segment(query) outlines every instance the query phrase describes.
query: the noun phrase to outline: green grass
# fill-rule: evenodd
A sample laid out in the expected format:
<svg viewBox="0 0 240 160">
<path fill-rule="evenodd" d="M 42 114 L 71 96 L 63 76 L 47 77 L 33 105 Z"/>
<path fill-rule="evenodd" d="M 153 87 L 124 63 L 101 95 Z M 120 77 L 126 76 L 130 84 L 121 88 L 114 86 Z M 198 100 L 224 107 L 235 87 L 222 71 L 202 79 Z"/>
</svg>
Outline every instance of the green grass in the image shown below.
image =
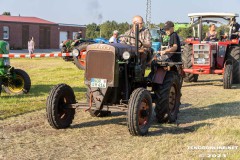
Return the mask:
<svg viewBox="0 0 240 160">
<path fill-rule="evenodd" d="M 101 118 L 92 118 L 89 113 L 81 110 L 77 110 L 73 123 L 70 128 L 61 130 L 56 130 L 50 127 L 46 118 L 45 107 L 46 99 L 51 88 L 58 83 L 66 83 L 73 87 L 78 101 L 85 99 L 85 89 L 83 81 L 83 71 L 78 70 L 74 65 L 69 62 L 65 62 L 59 58 L 48 58 L 44 59 L 16 59 L 12 60 L 12 65 L 28 72 L 32 80 L 32 87 L 30 93 L 26 95 L 18 96 L 3 94 L 0 98 L 1 105 L 0 112 L 1 116 L 0 127 L 0 159 L 106 159 L 135 159 L 172 160 L 215 159 L 206 157 L 209 155 L 219 154 L 228 156 L 220 159 L 236 160 L 240 160 L 240 85 L 235 85 L 234 89 L 224 90 L 221 81 L 221 76 L 213 75 L 200 76 L 199 82 L 195 83 L 184 83 L 182 89 L 181 107 L 177 123 L 173 124 L 159 124 L 154 121 L 148 135 L 144 137 L 132 137 L 127 130 L 125 113 L 119 112 L 114 112 L 111 117 Z M 189 150 L 188 146 L 233 146 L 238 146 L 238 150 L 219 150 L 215 151 L 207 150 Z M 199 157 L 204 154 L 204 158 Z"/>
<path fill-rule="evenodd" d="M 65 62 L 60 58 L 47 58 L 43 59 L 12 59 L 10 64 L 16 68 L 25 70 L 29 75 L 31 79 L 32 84 L 31 89 L 29 94 L 21 95 L 15 96 L 17 95 L 9 95 L 4 92 L 0 98 L 1 103 L 0 110 L 0 119 L 2 119 L 13 116 L 45 108 L 45 104 L 46 98 L 48 94 L 52 87 L 60 83 L 65 83 L 70 85 L 74 90 L 78 99 L 82 99 L 85 98 L 85 88 L 83 80 L 84 78 L 84 72 L 79 70 L 70 62 Z"/>
</svg>

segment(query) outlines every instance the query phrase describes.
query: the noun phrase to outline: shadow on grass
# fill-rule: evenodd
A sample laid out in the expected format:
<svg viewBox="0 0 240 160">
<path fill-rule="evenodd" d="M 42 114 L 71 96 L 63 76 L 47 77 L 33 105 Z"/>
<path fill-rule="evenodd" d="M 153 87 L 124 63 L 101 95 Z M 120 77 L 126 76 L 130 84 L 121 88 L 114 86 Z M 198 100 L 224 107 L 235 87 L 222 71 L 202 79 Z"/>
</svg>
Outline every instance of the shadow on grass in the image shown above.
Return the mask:
<svg viewBox="0 0 240 160">
<path fill-rule="evenodd" d="M 179 117 L 180 121 L 181 124 L 194 122 L 199 121 L 203 121 L 209 119 L 220 118 L 232 116 L 239 116 L 240 114 L 240 101 L 236 102 L 222 103 L 219 103 L 215 104 L 204 107 L 198 108 L 187 107 L 183 107 L 183 109 L 180 109 L 180 115 L 179 113 L 180 119 Z M 181 120 L 181 116 L 185 116 L 187 118 L 182 119 Z"/>
<path fill-rule="evenodd" d="M 158 136 L 164 134 L 182 134 L 191 133 L 197 131 L 198 129 L 207 125 L 209 126 L 213 124 L 207 123 L 201 123 L 192 125 L 184 126 L 178 126 L 175 124 L 171 124 L 171 126 L 167 127 L 164 126 L 160 124 L 155 123 L 157 124 L 154 124 L 150 127 L 155 129 L 156 129 L 156 130 L 149 132 L 149 136 Z"/>
<path fill-rule="evenodd" d="M 78 124 L 72 125 L 71 128 L 80 128 L 93 127 L 103 125 L 115 124 L 122 125 L 126 126 L 126 119 L 125 117 L 121 117 L 122 115 L 126 115 L 126 113 L 124 112 L 114 112 L 110 115 L 112 116 L 106 117 L 95 117 L 95 120 L 93 121 L 86 122 Z M 110 118 L 112 119 L 109 119 Z"/>
<path fill-rule="evenodd" d="M 155 130 L 149 132 L 149 136 L 157 136 L 163 134 L 178 134 L 191 133 L 196 131 L 200 128 L 206 126 L 214 125 L 214 124 L 201 122 L 196 124 L 191 124 L 194 122 L 208 120 L 206 119 L 222 118 L 232 116 L 239 116 L 240 112 L 240 101 L 238 102 L 216 104 L 200 108 L 193 108 L 192 109 L 191 104 L 182 104 L 179 116 L 179 120 L 174 124 L 164 124 L 164 125 L 156 123 L 155 119 L 151 127 Z M 101 125 L 105 125 L 114 124 L 123 125 L 127 127 L 126 122 L 126 118 L 121 116 L 126 114 L 123 112 L 114 112 L 110 118 L 97 118 L 93 121 L 86 122 L 78 124 L 71 126 L 71 128 L 93 127 Z M 182 120 L 181 117 L 185 117 Z"/>
<path fill-rule="evenodd" d="M 182 87 L 186 88 L 185 87 L 201 86 L 208 86 L 210 85 L 222 87 L 223 90 L 223 80 L 221 79 L 217 79 L 215 80 L 200 80 L 196 82 L 185 83 Z M 240 85 L 238 84 L 232 84 L 232 89 L 240 89 Z M 222 84 L 218 84 L 213 82 L 222 82 Z"/>
<path fill-rule="evenodd" d="M 18 95 L 9 95 L 1 96 L 6 98 L 15 97 L 13 96 L 21 98 L 28 97 L 32 97 L 41 96 L 48 95 L 51 90 L 54 86 L 57 86 L 55 85 L 50 84 L 48 85 L 32 85 L 29 93 L 28 94 Z M 86 92 L 86 88 L 82 87 L 73 87 L 71 88 L 75 91 L 73 92 Z"/>
</svg>

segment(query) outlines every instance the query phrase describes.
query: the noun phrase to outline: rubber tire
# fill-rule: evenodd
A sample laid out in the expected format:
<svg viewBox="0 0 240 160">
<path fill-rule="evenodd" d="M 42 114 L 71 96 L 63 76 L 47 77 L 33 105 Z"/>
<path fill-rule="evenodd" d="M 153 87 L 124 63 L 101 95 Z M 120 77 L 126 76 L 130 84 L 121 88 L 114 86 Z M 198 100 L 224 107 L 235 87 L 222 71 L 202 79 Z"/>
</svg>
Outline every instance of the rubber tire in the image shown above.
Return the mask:
<svg viewBox="0 0 240 160">
<path fill-rule="evenodd" d="M 151 125 L 152 119 L 152 110 L 153 112 L 152 103 L 152 99 L 150 93 L 146 89 L 142 88 L 138 88 L 134 90 L 130 97 L 129 103 L 128 103 L 127 122 L 128 129 L 131 135 L 136 136 L 143 136 L 147 134 L 149 129 Z M 138 116 L 139 106 L 144 98 L 148 101 L 149 109 L 149 113 L 148 111 L 149 117 L 149 119 L 147 123 L 144 127 L 141 128 L 139 125 Z"/>
<path fill-rule="evenodd" d="M 8 84 L 8 83 L 3 85 L 3 89 L 4 89 L 6 93 L 11 94 L 19 95 L 23 94 L 27 94 L 30 90 L 31 86 L 31 80 L 29 76 L 24 70 L 18 69 L 14 69 L 15 74 L 21 76 L 23 78 L 24 84 L 24 85 L 21 91 L 19 92 L 13 92 L 9 89 Z"/>
<path fill-rule="evenodd" d="M 193 65 L 191 60 L 192 56 L 192 54 L 193 50 L 192 45 L 186 44 L 184 47 L 183 51 L 182 56 L 183 67 L 187 69 L 191 69 Z M 185 73 L 184 82 L 197 82 L 198 78 L 199 75 L 195 74 Z"/>
<path fill-rule="evenodd" d="M 79 64 L 79 59 L 80 55 L 76 57 L 74 55 L 73 57 L 74 63 L 77 67 L 78 69 L 85 70 L 86 66 L 85 66 L 80 63 Z M 81 50 L 86 50 L 88 45 L 93 44 L 92 42 L 83 42 L 85 43 L 80 43 L 79 45 L 74 48 L 77 48 L 81 53 Z"/>
<path fill-rule="evenodd" d="M 111 115 L 111 111 L 96 110 L 91 109 L 91 110 L 88 111 L 92 117 L 106 117 Z M 86 94 L 87 103 L 89 103 L 89 96 L 90 98 L 89 94 L 90 96 L 89 90 L 88 88 Z M 94 99 L 93 102 L 94 104 Z"/>
<path fill-rule="evenodd" d="M 232 82 L 233 72 L 233 68 L 231 64 L 227 64 L 229 65 L 226 65 L 224 69 L 223 84 L 224 89 L 231 89 L 232 87 Z"/>
<path fill-rule="evenodd" d="M 157 121 L 160 123 L 167 123 L 165 122 L 171 123 L 176 121 L 177 120 L 177 116 L 179 112 L 179 107 L 181 103 L 180 104 L 181 90 L 180 82 L 179 78 L 175 72 L 169 71 L 171 72 L 167 72 L 166 76 L 165 76 L 163 84 L 154 84 L 154 92 L 157 98 L 155 110 Z M 169 96 L 171 88 L 174 84 L 175 88 L 175 91 L 176 93 L 174 110 L 171 113 L 169 106 Z"/>
<path fill-rule="evenodd" d="M 240 83 L 240 47 L 238 46 L 231 46 L 228 51 L 228 54 L 227 59 L 229 59 L 233 61 L 233 84 L 237 84 Z"/>
<path fill-rule="evenodd" d="M 59 114 L 59 110 L 62 109 L 59 103 L 63 98 L 64 96 L 66 103 L 64 104 L 72 104 L 76 103 L 75 96 L 75 95 L 71 87 L 66 84 L 59 84 L 54 87 L 51 90 L 47 99 L 46 105 L 46 109 L 48 122 L 50 125 L 52 127 L 56 129 L 63 129 L 68 127 L 71 125 L 74 118 L 75 113 L 75 109 L 65 109 L 66 114 L 66 118 L 65 119 L 61 119 L 58 114 Z"/>
</svg>

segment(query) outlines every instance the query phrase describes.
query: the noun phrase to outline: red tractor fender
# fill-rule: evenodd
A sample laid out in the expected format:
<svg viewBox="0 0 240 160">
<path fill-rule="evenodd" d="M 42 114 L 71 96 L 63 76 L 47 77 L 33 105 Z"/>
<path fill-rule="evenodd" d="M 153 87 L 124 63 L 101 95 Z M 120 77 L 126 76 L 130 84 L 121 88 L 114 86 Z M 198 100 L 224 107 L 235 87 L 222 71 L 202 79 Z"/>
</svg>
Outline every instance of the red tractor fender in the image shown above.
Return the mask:
<svg viewBox="0 0 240 160">
<path fill-rule="evenodd" d="M 165 68 L 160 67 L 156 69 L 158 70 L 154 73 L 153 82 L 153 83 L 162 84 L 163 84 L 163 82 L 167 72 L 167 70 L 163 69 Z"/>
</svg>

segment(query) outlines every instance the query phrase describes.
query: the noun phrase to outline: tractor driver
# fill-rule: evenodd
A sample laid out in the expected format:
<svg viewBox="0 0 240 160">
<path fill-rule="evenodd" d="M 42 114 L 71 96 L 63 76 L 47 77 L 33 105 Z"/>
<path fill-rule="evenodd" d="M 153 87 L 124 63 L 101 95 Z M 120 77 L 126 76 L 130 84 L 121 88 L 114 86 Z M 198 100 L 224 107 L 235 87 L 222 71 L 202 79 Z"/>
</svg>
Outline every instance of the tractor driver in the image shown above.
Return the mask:
<svg viewBox="0 0 240 160">
<path fill-rule="evenodd" d="M 147 49 L 151 48 L 151 35 L 149 31 L 149 30 L 144 27 L 143 26 L 143 19 L 142 17 L 137 15 L 138 16 L 134 16 L 132 21 L 133 27 L 124 34 L 124 35 L 128 36 L 135 37 L 135 28 L 137 23 L 139 26 L 139 39 L 143 44 L 142 48 L 140 49 Z M 122 37 L 120 38 L 121 42 L 122 43 L 126 43 L 130 45 L 135 46 L 135 40 L 134 38 L 126 37 Z"/>
<path fill-rule="evenodd" d="M 150 61 L 152 57 L 152 53 L 153 53 L 151 49 L 152 44 L 151 40 L 151 36 L 150 31 L 143 26 L 144 24 L 143 18 L 141 16 L 137 15 L 138 16 L 134 16 L 132 20 L 133 27 L 124 34 L 126 36 L 131 36 L 129 37 L 124 37 L 124 36 L 120 38 L 120 43 L 125 43 L 130 45 L 135 46 L 135 38 L 131 38 L 131 37 L 135 37 L 135 32 L 136 34 L 135 28 L 138 23 L 139 27 L 139 39 L 142 43 L 142 46 L 138 45 L 142 48 L 139 49 L 142 67 L 144 73 L 143 74 L 144 76 L 146 66 L 148 62 L 149 61 Z"/>
</svg>

